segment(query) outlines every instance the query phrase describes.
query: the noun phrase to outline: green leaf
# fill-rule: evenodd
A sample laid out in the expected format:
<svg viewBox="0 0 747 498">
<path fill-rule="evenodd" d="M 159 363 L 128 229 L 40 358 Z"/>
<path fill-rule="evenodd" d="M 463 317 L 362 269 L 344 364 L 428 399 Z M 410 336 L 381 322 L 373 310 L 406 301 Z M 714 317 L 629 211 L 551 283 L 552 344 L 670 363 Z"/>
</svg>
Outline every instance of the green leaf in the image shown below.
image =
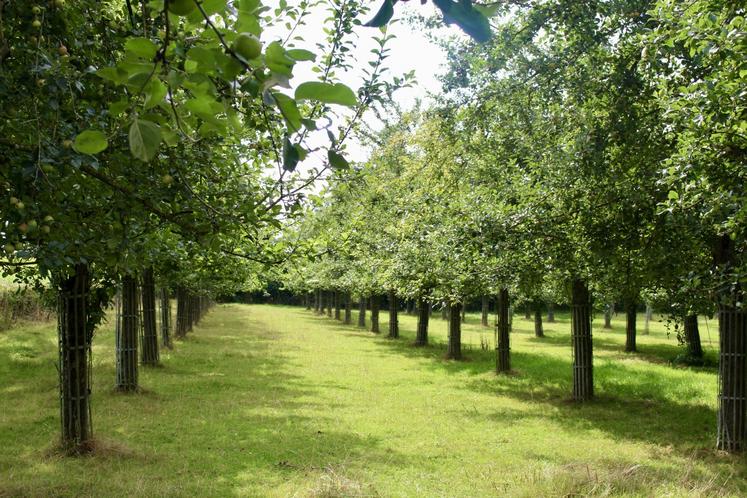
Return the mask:
<svg viewBox="0 0 747 498">
<path fill-rule="evenodd" d="M 279 42 L 273 41 L 267 48 L 265 52 L 265 62 L 267 66 L 271 71 L 290 77 L 292 76 L 292 71 L 295 61 L 286 55 L 285 50 Z"/>
<path fill-rule="evenodd" d="M 330 149 L 328 152 L 328 159 L 331 166 L 336 169 L 345 169 L 349 168 L 349 164 L 347 160 L 341 155 L 335 151 Z"/>
<path fill-rule="evenodd" d="M 96 154 L 105 150 L 108 146 L 108 141 L 106 136 L 103 132 L 95 130 L 87 130 L 77 135 L 73 145 L 74 150 L 80 153 L 87 154 Z"/>
<path fill-rule="evenodd" d="M 434 0 L 435 5 L 443 12 L 444 20 L 448 23 L 455 23 L 466 33 L 472 37 L 477 42 L 483 43 L 489 40 L 492 34 L 490 24 L 487 18 L 479 11 L 474 8 L 471 3 L 459 2 L 453 2 L 450 0 Z"/>
<path fill-rule="evenodd" d="M 161 131 L 159 126 L 149 121 L 139 119 L 135 119 L 132 124 L 129 131 L 129 138 L 130 150 L 134 157 L 146 162 L 151 160 L 156 154 L 161 142 Z"/>
<path fill-rule="evenodd" d="M 291 143 L 288 137 L 286 136 L 283 143 L 283 168 L 288 171 L 294 171 L 299 161 L 300 157 L 299 153 L 295 146 Z"/>
<path fill-rule="evenodd" d="M 110 103 L 108 107 L 109 112 L 114 118 L 126 110 L 129 105 L 129 101 L 125 99 L 120 100 L 115 102 Z"/>
<path fill-rule="evenodd" d="M 488 5 L 473 4 L 473 8 L 475 9 L 488 19 L 491 18 L 497 14 L 501 4 L 497 2 L 492 4 Z"/>
<path fill-rule="evenodd" d="M 371 20 L 364 24 L 364 26 L 371 27 L 381 27 L 385 25 L 390 21 L 394 14 L 393 5 L 398 0 L 385 0 L 381 6 L 376 14 Z"/>
<path fill-rule="evenodd" d="M 297 61 L 316 61 L 316 54 L 308 50 L 302 49 L 290 49 L 286 51 L 287 56 Z"/>
<path fill-rule="evenodd" d="M 324 103 L 337 104 L 348 106 L 355 106 L 357 103 L 357 99 L 353 91 L 345 85 L 339 83 L 333 84 L 318 82 L 304 82 L 298 86 L 295 92 L 295 96 L 296 100 L 317 100 Z"/>
<path fill-rule="evenodd" d="M 167 93 L 167 88 L 165 84 L 158 79 L 152 79 L 146 87 L 145 92 L 146 96 L 144 106 L 145 109 L 149 109 L 158 105 L 163 101 Z"/>
<path fill-rule="evenodd" d="M 299 131 L 301 127 L 301 115 L 294 100 L 288 96 L 281 93 L 274 92 L 272 95 L 280 111 L 287 123 L 289 129 L 293 132 Z"/>
<path fill-rule="evenodd" d="M 116 84 L 122 84 L 126 82 L 129 76 L 127 72 L 121 68 L 115 67 L 105 67 L 96 71 L 96 74 L 103 79 L 108 80 Z"/>
<path fill-rule="evenodd" d="M 157 45 L 149 39 L 141 37 L 130 38 L 126 41 L 125 46 L 126 52 L 141 58 L 152 60 L 157 52 Z"/>
</svg>

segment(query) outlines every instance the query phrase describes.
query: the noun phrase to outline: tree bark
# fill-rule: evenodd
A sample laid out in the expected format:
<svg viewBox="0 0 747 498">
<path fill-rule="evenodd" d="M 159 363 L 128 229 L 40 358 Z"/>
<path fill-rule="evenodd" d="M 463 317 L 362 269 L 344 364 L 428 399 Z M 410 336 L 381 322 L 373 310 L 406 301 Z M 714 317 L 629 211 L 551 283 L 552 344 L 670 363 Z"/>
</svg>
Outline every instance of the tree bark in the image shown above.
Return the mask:
<svg viewBox="0 0 747 498">
<path fill-rule="evenodd" d="M 90 277 L 88 265 L 78 263 L 74 269 L 74 273 L 61 281 L 58 290 L 58 336 L 61 430 L 61 446 L 69 451 L 78 452 L 86 449 L 92 436 L 92 430 L 90 402 L 91 342 L 93 328 L 89 323 L 90 312 L 89 307 Z"/>
<path fill-rule="evenodd" d="M 733 452 L 739 452 L 745 449 L 745 417 L 747 413 L 747 312 L 742 308 L 737 306 L 737 302 L 743 301 L 743 295 L 729 303 L 719 305 L 719 324 L 720 346 L 719 375 L 719 402 L 717 434 L 717 447 L 722 450 Z"/>
<path fill-rule="evenodd" d="M 585 401 L 593 398 L 593 362 L 590 296 L 586 282 L 580 279 L 575 279 L 572 284 L 572 323 L 573 365 L 573 400 L 578 401 Z"/>
<path fill-rule="evenodd" d="M 314 310 L 316 314 L 321 314 L 322 312 L 323 307 L 322 302 L 322 292 L 320 289 L 316 289 L 315 292 L 315 297 Z"/>
<path fill-rule="evenodd" d="M 431 305 L 426 300 L 421 298 L 418 302 L 418 319 L 415 346 L 424 346 L 428 344 L 428 329 Z"/>
<path fill-rule="evenodd" d="M 484 327 L 489 327 L 489 296 L 482 296 L 481 319 L 481 325 Z"/>
<path fill-rule="evenodd" d="M 610 329 L 612 328 L 611 323 L 612 315 L 614 312 L 614 303 L 610 303 L 606 305 L 604 315 L 604 329 Z"/>
<path fill-rule="evenodd" d="M 332 291 L 326 291 L 327 316 L 330 318 L 333 316 L 334 296 Z"/>
<path fill-rule="evenodd" d="M 442 320 L 448 320 L 449 318 L 449 310 L 446 301 L 442 302 L 442 307 L 441 314 Z"/>
<path fill-rule="evenodd" d="M 341 313 L 342 297 L 340 292 L 338 291 L 334 291 L 334 301 L 335 305 L 334 314 L 334 318 L 337 320 L 341 320 Z"/>
<path fill-rule="evenodd" d="M 366 310 L 367 308 L 366 303 L 366 299 L 363 295 L 359 299 L 359 306 L 358 323 L 358 327 L 366 329 Z"/>
<path fill-rule="evenodd" d="M 496 337 L 496 371 L 499 373 L 506 373 L 510 371 L 510 337 L 509 333 L 510 329 L 509 322 L 510 317 L 509 308 L 509 292 L 507 288 L 502 288 L 499 293 L 497 304 Z"/>
<path fill-rule="evenodd" d="M 179 286 L 176 291 L 177 306 L 175 335 L 177 339 L 182 339 L 186 337 L 187 327 L 187 299 L 186 292 L 183 287 Z"/>
<path fill-rule="evenodd" d="M 542 338 L 544 337 L 543 325 L 542 320 L 542 311 L 540 306 L 537 306 L 534 312 L 534 323 L 535 337 Z"/>
<path fill-rule="evenodd" d="M 394 290 L 389 290 L 388 296 L 389 304 L 389 330 L 388 337 L 393 338 L 399 338 L 398 313 L 398 305 L 396 293 Z"/>
<path fill-rule="evenodd" d="M 372 295 L 370 298 L 371 316 L 371 332 L 376 333 L 376 334 L 380 333 L 379 322 L 379 314 L 380 300 L 380 296 L 376 295 Z"/>
<path fill-rule="evenodd" d="M 156 316 L 156 297 L 154 276 L 152 267 L 144 270 L 142 281 L 142 313 L 143 321 L 142 352 L 141 361 L 143 365 L 157 365 L 159 362 L 158 339 Z"/>
<path fill-rule="evenodd" d="M 698 318 L 696 314 L 689 314 L 684 319 L 684 336 L 687 347 L 688 355 L 693 358 L 699 359 L 703 359 L 703 351 L 699 331 L 698 322 Z"/>
<path fill-rule="evenodd" d="M 352 296 L 349 292 L 345 294 L 344 324 L 348 325 L 351 324 L 352 316 Z"/>
<path fill-rule="evenodd" d="M 116 331 L 116 388 L 121 391 L 135 391 L 138 387 L 138 334 L 139 330 L 138 289 L 137 278 L 127 275 L 122 278 L 121 293 Z"/>
<path fill-rule="evenodd" d="M 161 313 L 161 334 L 162 346 L 169 349 L 172 349 L 171 334 L 171 307 L 168 289 L 164 287 L 160 289 Z"/>
<path fill-rule="evenodd" d="M 554 303 L 547 303 L 547 322 L 550 323 L 555 323 L 554 308 Z"/>
<path fill-rule="evenodd" d="M 461 318 L 462 304 L 457 302 L 458 303 L 451 303 L 449 313 L 449 330 L 447 352 L 446 357 L 449 359 L 459 360 L 462 358 L 461 345 Z"/>
<path fill-rule="evenodd" d="M 636 329 L 637 307 L 637 303 L 633 300 L 628 300 L 625 302 L 626 320 L 626 339 L 625 352 L 634 352 L 637 350 L 636 345 Z"/>
</svg>

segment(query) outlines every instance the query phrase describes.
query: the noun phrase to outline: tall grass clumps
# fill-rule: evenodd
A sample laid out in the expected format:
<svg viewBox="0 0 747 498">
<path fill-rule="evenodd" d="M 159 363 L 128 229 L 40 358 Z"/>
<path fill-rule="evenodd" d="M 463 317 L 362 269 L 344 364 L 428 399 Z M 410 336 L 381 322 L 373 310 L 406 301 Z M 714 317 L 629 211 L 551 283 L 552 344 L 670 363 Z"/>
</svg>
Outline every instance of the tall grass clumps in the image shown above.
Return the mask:
<svg viewBox="0 0 747 498">
<path fill-rule="evenodd" d="M 46 321 L 50 319 L 53 313 L 52 307 L 46 303 L 38 293 L 32 289 L 24 287 L 12 287 L 5 285 L 0 286 L 0 331 L 9 329 L 16 323 L 20 321 Z"/>
</svg>

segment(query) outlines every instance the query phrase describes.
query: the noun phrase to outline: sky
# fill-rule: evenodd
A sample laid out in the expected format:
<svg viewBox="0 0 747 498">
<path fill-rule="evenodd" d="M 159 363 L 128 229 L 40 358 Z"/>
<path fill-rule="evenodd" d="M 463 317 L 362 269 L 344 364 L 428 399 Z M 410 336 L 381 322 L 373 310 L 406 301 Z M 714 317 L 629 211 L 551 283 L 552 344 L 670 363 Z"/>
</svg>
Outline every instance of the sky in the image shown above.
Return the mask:
<svg viewBox="0 0 747 498">
<path fill-rule="evenodd" d="M 394 99 L 403 109 L 410 109 L 418 99 L 428 102 L 429 93 L 439 93 L 441 88 L 437 76 L 444 71 L 442 67 L 446 61 L 445 53 L 436 45 L 430 42 L 421 29 L 413 26 L 404 19 L 413 13 L 429 15 L 436 10 L 431 4 L 423 5 L 418 2 L 398 2 L 395 6 L 395 16 L 389 27 L 388 34 L 396 36 L 386 45 L 390 50 L 390 56 L 385 62 L 389 75 L 401 75 L 414 69 L 417 82 L 412 88 L 405 88 L 395 93 Z M 353 58 L 356 62 L 353 70 L 343 75 L 338 75 L 341 81 L 354 89 L 359 87 L 363 78 L 362 69 L 368 67 L 367 62 L 374 57 L 370 50 L 377 46 L 373 38 L 381 35 L 379 29 L 360 26 L 354 31 L 357 36 Z M 323 34 L 320 29 L 327 14 L 327 4 L 319 5 L 307 19 L 306 25 L 298 33 L 305 39 L 297 47 L 313 49 L 315 43 L 322 40 Z M 312 63 L 299 63 L 294 70 L 294 86 L 304 81 L 318 79 L 318 74 L 311 71 Z M 369 152 L 354 140 L 347 143 L 346 157 L 353 161 L 366 161 Z M 381 125 L 373 114 L 369 112 L 364 117 L 364 121 L 377 130 Z M 311 154 L 304 166 L 309 167 L 321 161 L 323 154 Z M 462 35 L 456 27 L 442 28 L 439 33 Z M 374 13 L 382 0 L 374 0 L 371 9 Z M 373 17 L 373 13 L 369 13 L 360 20 L 364 22 Z M 269 31 L 267 39 L 263 34 L 263 40 L 272 39 L 273 31 Z M 313 141 L 321 144 L 322 138 L 318 137 Z M 285 27 L 279 27 L 279 32 L 285 31 Z M 275 2 L 266 2 L 269 6 Z"/>
</svg>

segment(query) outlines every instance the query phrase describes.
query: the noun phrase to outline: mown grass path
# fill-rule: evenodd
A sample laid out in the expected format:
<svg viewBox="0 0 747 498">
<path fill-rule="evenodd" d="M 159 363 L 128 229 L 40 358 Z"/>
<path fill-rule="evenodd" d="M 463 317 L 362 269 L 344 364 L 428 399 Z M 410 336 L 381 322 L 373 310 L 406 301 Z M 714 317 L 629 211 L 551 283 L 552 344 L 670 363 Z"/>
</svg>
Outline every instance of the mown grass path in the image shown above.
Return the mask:
<svg viewBox="0 0 747 498">
<path fill-rule="evenodd" d="M 493 352 L 480 350 L 481 339 L 492 343 L 492 331 L 480 327 L 476 315 L 465 325 L 466 361 L 443 361 L 443 345 L 413 348 L 415 317 L 401 316 L 403 338 L 393 341 L 296 307 L 227 305 L 216 307 L 193 333 L 172 352 L 163 352 L 161 368 L 141 369 L 142 393 L 127 396 L 114 392 L 113 333 L 105 327 L 94 340 L 94 429 L 101 448 L 93 457 L 63 458 L 50 451 L 58 434 L 57 375 L 54 367 L 56 340 L 52 326 L 31 326 L 0 333 L 0 496 L 563 496 L 569 494 L 652 496 L 738 495 L 747 493 L 745 459 L 714 452 L 716 377 L 714 369 L 673 368 L 665 361 L 677 353 L 676 341 L 656 322 L 650 335 L 639 337 L 640 354 L 623 354 L 624 332 L 620 321 L 610 333 L 595 329 L 597 401 L 581 406 L 570 403 L 570 353 L 567 318 L 546 326 L 546 339 L 533 338 L 532 323 L 516 316 L 512 338 L 514 375 L 497 377 L 493 372 Z M 437 344 L 445 340 L 445 323 L 434 315 L 430 334 Z M 707 331 L 703 323 L 703 337 L 709 356 Z M 711 322 L 711 345 L 718 342 Z"/>
</svg>

